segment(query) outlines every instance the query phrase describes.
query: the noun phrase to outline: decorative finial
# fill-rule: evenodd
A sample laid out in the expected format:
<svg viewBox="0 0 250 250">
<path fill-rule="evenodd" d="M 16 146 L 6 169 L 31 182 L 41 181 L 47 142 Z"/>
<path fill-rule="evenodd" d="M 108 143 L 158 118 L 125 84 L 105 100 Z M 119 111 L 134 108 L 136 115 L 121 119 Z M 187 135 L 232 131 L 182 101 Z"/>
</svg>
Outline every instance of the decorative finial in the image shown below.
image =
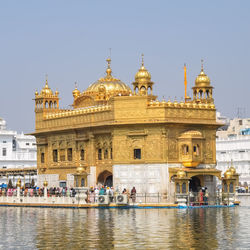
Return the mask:
<svg viewBox="0 0 250 250">
<path fill-rule="evenodd" d="M 203 66 L 204 61 L 205 60 L 201 59 L 201 71 L 204 71 Z"/>
<path fill-rule="evenodd" d="M 111 68 L 111 58 L 110 57 L 106 59 L 108 60 L 106 60 L 108 64 L 107 71 L 106 69 L 107 76 L 111 76 L 112 71 Z"/>
<path fill-rule="evenodd" d="M 109 55 L 110 53 L 109 58 L 111 58 L 111 48 L 109 48 Z"/>
<path fill-rule="evenodd" d="M 48 85 L 48 74 L 46 74 L 45 78 L 46 76 L 46 85 Z"/>
<path fill-rule="evenodd" d="M 77 81 L 75 81 L 75 88 L 76 90 L 78 86 L 77 85 Z"/>
<path fill-rule="evenodd" d="M 142 60 L 142 68 L 144 65 L 144 54 L 143 53 L 141 54 Z"/>
</svg>

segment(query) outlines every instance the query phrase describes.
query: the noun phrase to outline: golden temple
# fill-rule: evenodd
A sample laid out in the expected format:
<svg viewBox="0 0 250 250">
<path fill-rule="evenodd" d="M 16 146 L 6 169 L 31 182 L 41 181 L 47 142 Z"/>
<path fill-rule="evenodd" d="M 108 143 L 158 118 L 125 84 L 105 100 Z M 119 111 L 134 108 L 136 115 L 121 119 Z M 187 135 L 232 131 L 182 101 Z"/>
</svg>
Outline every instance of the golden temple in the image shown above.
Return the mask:
<svg viewBox="0 0 250 250">
<path fill-rule="evenodd" d="M 133 90 L 126 84 L 112 76 L 111 59 L 108 57 L 106 75 L 95 82 L 82 92 L 76 86 L 72 93 L 73 97 L 72 109 L 59 109 L 59 93 L 51 90 L 46 79 L 45 86 L 40 93 L 35 93 L 35 135 L 37 139 L 38 169 L 39 178 L 41 183 L 46 179 L 49 186 L 59 186 L 59 184 L 70 186 L 94 186 L 99 183 L 103 184 L 129 188 L 136 186 L 138 192 L 152 192 L 169 193 L 176 180 L 189 179 L 189 187 L 194 189 L 198 186 L 206 186 L 210 189 L 214 188 L 216 177 L 221 179 L 221 173 L 216 168 L 216 130 L 221 124 L 216 123 L 216 111 L 213 96 L 213 89 L 208 76 L 204 73 L 203 64 L 193 87 L 193 98 L 185 96 L 185 101 L 159 101 L 153 93 L 154 83 L 151 79 L 151 73 L 144 67 L 144 58 L 132 84 Z M 180 168 L 185 175 L 177 173 Z"/>
</svg>

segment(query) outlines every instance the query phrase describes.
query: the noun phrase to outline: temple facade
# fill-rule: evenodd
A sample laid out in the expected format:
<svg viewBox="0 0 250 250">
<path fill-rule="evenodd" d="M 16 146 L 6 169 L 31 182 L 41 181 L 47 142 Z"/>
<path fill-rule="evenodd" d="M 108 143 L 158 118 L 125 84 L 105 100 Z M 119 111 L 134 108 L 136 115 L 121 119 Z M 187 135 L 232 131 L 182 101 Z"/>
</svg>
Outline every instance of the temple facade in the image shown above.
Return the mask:
<svg viewBox="0 0 250 250">
<path fill-rule="evenodd" d="M 202 66 L 200 73 L 195 80 L 192 98 L 185 96 L 185 100 L 180 102 L 167 100 L 159 101 L 153 92 L 153 86 L 157 86 L 151 79 L 149 71 L 145 68 L 143 59 L 131 88 L 120 80 L 112 76 L 111 61 L 108 57 L 106 75 L 89 86 L 85 91 L 81 92 L 76 87 L 73 91 L 73 100 L 72 109 L 59 109 L 59 95 L 58 91 L 53 92 L 50 88 L 47 80 L 41 92 L 35 92 L 35 134 L 37 141 L 37 147 L 38 185 L 42 186 L 44 180 L 48 181 L 48 186 L 95 186 L 99 183 L 110 186 L 131 189 L 134 185 L 139 193 L 154 193 L 171 194 L 188 190 L 195 192 L 201 187 L 207 187 L 211 193 L 215 190 L 216 178 L 221 178 L 221 171 L 216 169 L 216 130 L 220 125 L 216 120 L 216 111 L 213 96 L 213 88 L 210 83 L 209 77 L 205 74 Z"/>
</svg>

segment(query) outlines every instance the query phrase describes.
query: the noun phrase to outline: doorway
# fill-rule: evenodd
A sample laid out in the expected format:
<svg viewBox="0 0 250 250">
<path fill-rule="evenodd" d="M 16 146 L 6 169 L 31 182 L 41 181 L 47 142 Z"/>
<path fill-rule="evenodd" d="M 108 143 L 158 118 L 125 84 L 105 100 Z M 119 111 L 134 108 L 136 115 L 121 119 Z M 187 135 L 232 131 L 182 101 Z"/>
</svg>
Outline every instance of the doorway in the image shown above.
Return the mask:
<svg viewBox="0 0 250 250">
<path fill-rule="evenodd" d="M 199 192 L 200 188 L 201 188 L 201 184 L 200 180 L 197 176 L 193 176 L 190 181 L 189 184 L 189 191 L 192 192 L 190 191 L 195 192 Z"/>
</svg>

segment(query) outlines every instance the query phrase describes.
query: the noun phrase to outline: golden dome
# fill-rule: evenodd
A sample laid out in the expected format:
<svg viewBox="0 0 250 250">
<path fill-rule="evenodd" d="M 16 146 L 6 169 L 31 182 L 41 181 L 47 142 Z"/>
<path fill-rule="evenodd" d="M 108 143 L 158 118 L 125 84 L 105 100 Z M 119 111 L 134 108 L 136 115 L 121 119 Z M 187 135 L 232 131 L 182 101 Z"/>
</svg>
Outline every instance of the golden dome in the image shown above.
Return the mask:
<svg viewBox="0 0 250 250">
<path fill-rule="evenodd" d="M 195 84 L 196 86 L 203 87 L 210 86 L 210 80 L 208 76 L 204 73 L 203 66 L 203 62 L 202 60 L 201 70 L 200 74 L 196 77 Z"/>
<path fill-rule="evenodd" d="M 85 170 L 82 166 L 79 166 L 79 168 L 78 166 L 76 170 L 77 174 L 81 174 L 86 171 Z"/>
<path fill-rule="evenodd" d="M 48 81 L 46 78 L 46 83 L 44 88 L 42 89 L 41 94 L 42 95 L 53 95 L 53 93 L 49 86 L 48 85 Z"/>
<path fill-rule="evenodd" d="M 36 89 L 35 94 L 37 97 L 39 94 L 39 93 Z"/>
<path fill-rule="evenodd" d="M 182 170 L 178 170 L 177 174 L 177 178 L 181 179 L 186 177 L 186 172 L 181 169 Z"/>
<path fill-rule="evenodd" d="M 84 95 L 96 95 L 102 93 L 106 93 L 106 94 L 109 98 L 113 96 L 120 95 L 128 95 L 132 92 L 131 91 L 130 87 L 118 79 L 114 78 L 111 73 L 112 73 L 112 71 L 110 65 L 111 60 L 109 57 L 106 61 L 108 62 L 108 66 L 106 71 L 106 75 L 104 78 L 100 78 L 100 79 L 89 86 L 84 93 Z"/>
<path fill-rule="evenodd" d="M 75 83 L 75 88 L 72 92 L 74 98 L 77 98 L 80 94 L 80 92 L 77 88 L 77 83 Z"/>
<path fill-rule="evenodd" d="M 60 95 L 59 94 L 58 90 L 56 90 L 55 93 L 56 96 Z"/>
<path fill-rule="evenodd" d="M 151 75 L 144 66 L 144 61 L 143 56 L 144 56 L 142 53 L 142 63 L 141 67 L 137 73 L 136 73 L 135 77 L 135 81 L 138 82 L 147 81 L 151 81 Z"/>
<path fill-rule="evenodd" d="M 44 187 L 47 187 L 48 186 L 48 182 L 45 180 L 43 183 Z"/>
<path fill-rule="evenodd" d="M 229 179 L 233 178 L 232 177 L 232 172 L 228 169 L 224 174 L 224 178 Z"/>
<path fill-rule="evenodd" d="M 229 169 L 229 170 L 232 174 L 232 175 L 236 174 L 236 170 L 232 165 Z"/>
</svg>

